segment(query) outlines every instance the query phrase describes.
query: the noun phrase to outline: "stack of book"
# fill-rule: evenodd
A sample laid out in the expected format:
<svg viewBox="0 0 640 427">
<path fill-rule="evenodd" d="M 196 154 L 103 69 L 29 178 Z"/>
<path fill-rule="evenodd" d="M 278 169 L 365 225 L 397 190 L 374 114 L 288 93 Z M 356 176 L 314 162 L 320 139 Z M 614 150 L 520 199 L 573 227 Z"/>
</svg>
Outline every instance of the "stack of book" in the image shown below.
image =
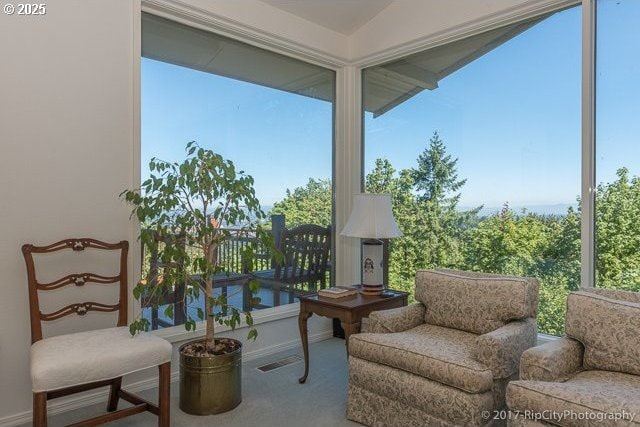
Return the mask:
<svg viewBox="0 0 640 427">
<path fill-rule="evenodd" d="M 352 288 L 338 287 L 331 287 L 327 288 L 318 290 L 318 295 L 325 297 L 334 298 L 340 298 L 358 294 L 356 290 Z"/>
</svg>

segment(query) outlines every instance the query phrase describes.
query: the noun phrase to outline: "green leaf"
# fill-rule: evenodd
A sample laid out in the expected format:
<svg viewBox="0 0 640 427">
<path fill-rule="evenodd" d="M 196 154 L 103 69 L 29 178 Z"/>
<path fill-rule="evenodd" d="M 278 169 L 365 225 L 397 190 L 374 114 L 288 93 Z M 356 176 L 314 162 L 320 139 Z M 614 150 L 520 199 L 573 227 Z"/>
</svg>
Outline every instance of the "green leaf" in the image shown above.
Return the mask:
<svg viewBox="0 0 640 427">
<path fill-rule="evenodd" d="M 168 304 L 165 309 L 164 312 L 165 316 L 166 316 L 172 319 L 174 318 L 174 308 L 173 304 Z"/>
</svg>

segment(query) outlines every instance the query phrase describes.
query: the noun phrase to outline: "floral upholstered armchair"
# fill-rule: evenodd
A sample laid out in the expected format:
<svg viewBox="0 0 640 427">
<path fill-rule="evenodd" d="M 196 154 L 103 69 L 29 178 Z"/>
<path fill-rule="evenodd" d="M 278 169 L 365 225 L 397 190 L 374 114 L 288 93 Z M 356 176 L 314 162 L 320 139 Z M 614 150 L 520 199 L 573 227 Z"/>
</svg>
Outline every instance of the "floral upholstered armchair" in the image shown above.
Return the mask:
<svg viewBox="0 0 640 427">
<path fill-rule="evenodd" d="M 371 313 L 369 320 L 369 332 L 352 335 L 349 342 L 349 383 L 347 409 L 347 418 L 371 426 L 478 426 L 495 425 L 494 411 L 504 408 L 505 390 L 508 381 L 517 377 L 521 353 L 535 344 L 537 335 L 536 316 L 539 285 L 537 279 L 440 269 L 417 272 L 415 294 L 417 302 L 406 307 Z"/>
<path fill-rule="evenodd" d="M 607 427 L 640 426 L 640 293 L 606 289 L 590 288 L 569 294 L 567 302 L 567 312 L 565 324 L 566 336 L 526 351 L 521 358 L 520 379 L 509 384 L 507 392 L 507 403 L 513 414 L 508 424 L 513 427 L 558 425 L 563 426 L 592 426 Z"/>
</svg>

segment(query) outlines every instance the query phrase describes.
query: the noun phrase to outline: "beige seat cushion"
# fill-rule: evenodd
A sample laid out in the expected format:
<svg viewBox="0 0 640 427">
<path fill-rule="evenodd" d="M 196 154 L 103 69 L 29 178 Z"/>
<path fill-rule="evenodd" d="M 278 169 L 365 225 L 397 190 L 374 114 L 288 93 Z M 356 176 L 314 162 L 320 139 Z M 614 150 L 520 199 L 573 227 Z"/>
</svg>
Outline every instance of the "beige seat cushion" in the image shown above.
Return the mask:
<svg viewBox="0 0 640 427">
<path fill-rule="evenodd" d="M 407 426 L 434 427 L 474 426 L 485 425 L 487 420 L 482 417 L 482 412 L 494 410 L 493 396 L 491 391 L 472 394 L 450 386 L 404 371 L 354 357 L 349 357 L 349 383 L 347 417 L 369 426 L 394 426 L 403 427 Z"/>
<path fill-rule="evenodd" d="M 118 327 L 57 336 L 41 340 L 31 345 L 31 371 L 33 392 L 50 391 L 117 377 L 167 362 L 171 360 L 172 346 L 168 341 L 147 333 L 131 336 L 128 327 Z"/>
<path fill-rule="evenodd" d="M 480 393 L 491 389 L 493 384 L 493 376 L 491 370 L 487 367 L 473 359 L 472 353 L 477 335 L 471 333 L 437 326 L 424 324 L 409 330 L 397 333 L 379 334 L 367 333 L 352 335 L 349 342 L 349 354 L 359 358 L 393 367 L 472 393 Z"/>
<path fill-rule="evenodd" d="M 640 426 L 640 401 L 638 397 L 640 393 L 640 377 L 628 374 L 614 372 L 593 370 L 580 372 L 565 382 L 521 381 L 514 381 L 509 384 L 507 390 L 507 404 L 512 411 L 529 411 L 536 414 L 546 414 L 549 418 L 554 412 L 565 416 L 547 420 L 559 426 Z M 626 414 L 627 419 L 606 419 L 605 414 L 622 416 Z M 593 420 L 588 420 L 584 418 L 592 416 Z M 597 416 L 602 418 L 599 423 Z"/>
</svg>

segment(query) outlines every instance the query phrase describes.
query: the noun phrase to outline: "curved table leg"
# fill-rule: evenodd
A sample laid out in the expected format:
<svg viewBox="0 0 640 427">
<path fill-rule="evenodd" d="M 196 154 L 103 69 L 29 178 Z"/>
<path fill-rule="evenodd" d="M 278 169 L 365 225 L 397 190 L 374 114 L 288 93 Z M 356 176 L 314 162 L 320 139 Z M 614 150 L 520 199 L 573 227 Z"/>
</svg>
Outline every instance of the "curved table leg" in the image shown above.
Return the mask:
<svg viewBox="0 0 640 427">
<path fill-rule="evenodd" d="M 313 314 L 309 312 L 304 312 L 300 311 L 298 318 L 299 328 L 302 344 L 304 356 L 304 375 L 299 378 L 299 383 L 304 383 L 307 379 L 309 368 L 309 359 L 308 340 L 307 321 L 309 317 Z"/>
<path fill-rule="evenodd" d="M 361 322 L 350 323 L 342 321 L 341 322 L 341 327 L 343 328 L 345 335 L 345 343 L 347 351 L 348 352 L 349 337 L 353 334 L 358 333 L 360 332 Z"/>
</svg>

